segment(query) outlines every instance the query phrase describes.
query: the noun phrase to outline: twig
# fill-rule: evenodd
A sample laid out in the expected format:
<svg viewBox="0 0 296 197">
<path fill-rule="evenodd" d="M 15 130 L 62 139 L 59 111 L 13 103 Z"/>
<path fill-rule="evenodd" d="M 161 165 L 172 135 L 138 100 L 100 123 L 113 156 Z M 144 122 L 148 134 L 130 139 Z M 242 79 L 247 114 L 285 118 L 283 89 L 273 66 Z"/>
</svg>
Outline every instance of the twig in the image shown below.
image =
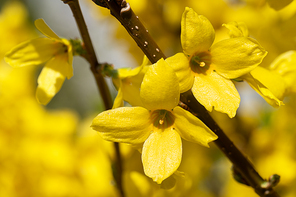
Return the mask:
<svg viewBox="0 0 296 197">
<path fill-rule="evenodd" d="M 197 102 L 193 95 L 191 91 L 187 92 L 182 94 L 180 99 L 184 106 L 184 104 L 188 106 L 187 110 L 202 120 L 211 130 L 217 134 L 218 138 L 215 143 L 229 159 L 233 163 L 234 167 L 242 176 L 246 180 L 247 184 L 254 188 L 255 192 L 260 196 L 271 197 L 278 197 L 279 195 L 274 191 L 272 187 L 265 188 L 261 185 L 266 182 L 258 173 L 250 162 L 239 150 L 233 143 L 225 134 L 221 128 L 217 124 L 202 105 Z M 152 63 L 156 63 L 159 59 L 164 58 L 165 60 L 165 55 L 163 54 L 158 46 L 152 38 L 137 16 L 133 12 L 129 4 L 124 1 L 126 0 L 93 0 L 97 5 L 102 6 L 99 4 L 102 4 L 109 9 L 111 13 L 125 28 L 128 32 Z"/>
<path fill-rule="evenodd" d="M 99 64 L 89 35 L 86 24 L 83 17 L 78 0 L 61 0 L 66 4 L 68 4 L 73 14 L 80 32 L 80 34 L 84 43 L 85 49 L 87 53 L 86 56 L 87 61 L 91 64 L 91 70 L 94 76 L 101 96 L 102 96 L 104 104 L 106 110 L 112 108 L 112 100 L 110 92 L 105 80 L 101 72 L 104 64 Z M 115 142 L 114 144 L 115 154 L 115 161 L 113 161 L 113 165 L 114 169 L 113 172 L 117 187 L 121 196 L 124 197 L 123 187 L 122 180 L 122 162 L 120 152 L 119 144 Z"/>
</svg>

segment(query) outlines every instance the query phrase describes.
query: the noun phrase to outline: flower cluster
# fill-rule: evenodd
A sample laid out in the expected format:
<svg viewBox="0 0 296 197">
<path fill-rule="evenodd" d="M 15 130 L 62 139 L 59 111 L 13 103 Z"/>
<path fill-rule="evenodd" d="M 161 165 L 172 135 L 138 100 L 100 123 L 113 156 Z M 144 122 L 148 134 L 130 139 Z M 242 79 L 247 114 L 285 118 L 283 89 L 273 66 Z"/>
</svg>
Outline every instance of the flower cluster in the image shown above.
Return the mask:
<svg viewBox="0 0 296 197">
<path fill-rule="evenodd" d="M 38 86 L 36 92 L 36 97 L 39 103 L 46 105 L 60 89 L 65 79 L 65 78 L 70 79 L 73 75 L 72 60 L 73 62 L 72 45 L 68 40 L 58 37 L 47 25 L 42 18 L 35 21 L 35 25 L 42 34 L 46 36 L 46 38 L 36 38 L 20 44 L 15 47 L 5 55 L 5 61 L 13 67 L 34 66 L 46 63 L 39 76 L 38 81 Z"/>
<path fill-rule="evenodd" d="M 216 140 L 218 136 L 212 131 L 200 120 L 189 112 L 178 106 L 181 93 L 191 90 L 196 100 L 200 103 L 209 111 L 215 110 L 226 114 L 231 118 L 235 116 L 240 103 L 240 97 L 234 82 L 244 80 L 272 106 L 281 106 L 285 95 L 296 92 L 295 81 L 295 75 L 296 71 L 294 67 L 296 58 L 296 51 L 289 51 L 281 55 L 268 67 L 259 66 L 268 52 L 255 39 L 250 37 L 246 25 L 240 22 L 233 22 L 222 25 L 229 29 L 229 38 L 215 42 L 215 31 L 213 26 L 206 17 L 197 14 L 193 9 L 186 7 L 181 19 L 181 44 L 184 51 L 165 59 L 161 59 L 155 64 L 148 66 L 148 60 L 145 56 L 142 65 L 134 69 L 126 68 L 117 69 L 112 77 L 114 85 L 119 89 L 113 105 L 113 109 L 102 112 L 94 118 L 91 127 L 98 132 L 105 140 L 131 144 L 141 152 L 143 165 L 145 174 L 159 184 L 176 172 L 181 163 L 182 155 L 182 139 L 208 147 L 208 143 Z M 36 96 L 39 103 L 46 105 L 62 87 L 63 82 L 73 76 L 72 60 L 74 47 L 69 40 L 58 37 L 46 24 L 41 18 L 35 21 L 36 28 L 47 38 L 38 38 L 22 43 L 15 47 L 5 55 L 5 61 L 13 67 L 33 66 L 46 63 L 39 76 Z M 274 1 L 266 1 L 278 10 L 287 4 L 279 4 Z M 133 107 L 124 107 L 124 101 L 128 102 Z"/>
</svg>

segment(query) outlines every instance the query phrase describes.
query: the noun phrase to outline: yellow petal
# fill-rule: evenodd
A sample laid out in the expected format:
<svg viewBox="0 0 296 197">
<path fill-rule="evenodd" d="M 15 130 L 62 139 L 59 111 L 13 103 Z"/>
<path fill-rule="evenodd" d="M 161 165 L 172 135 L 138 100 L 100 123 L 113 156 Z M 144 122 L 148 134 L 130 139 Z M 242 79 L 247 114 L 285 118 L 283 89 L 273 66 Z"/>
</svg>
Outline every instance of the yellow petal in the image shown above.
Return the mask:
<svg viewBox="0 0 296 197">
<path fill-rule="evenodd" d="M 208 143 L 217 139 L 219 137 L 209 129 L 203 122 L 193 115 L 187 111 L 178 106 L 176 107 L 175 107 L 173 111 L 175 118 L 175 126 L 177 131 L 183 139 L 184 139 L 191 142 L 197 143 L 204 146 L 209 147 Z"/>
<path fill-rule="evenodd" d="M 285 81 L 287 86 L 286 89 L 286 93 L 296 93 L 296 51 L 290 50 L 292 51 L 288 51 L 280 55 L 274 60 L 270 66 L 270 69 L 274 71 L 283 77 Z"/>
<path fill-rule="evenodd" d="M 213 106 L 217 111 L 228 114 L 229 117 L 232 118 L 235 116 L 237 108 L 239 107 L 240 97 L 234 85 L 231 80 L 226 79 L 215 72 L 211 72 L 206 75 L 200 74 L 196 75 L 193 87 L 192 86 L 192 91 L 195 97 L 208 111 L 212 111 Z"/>
<path fill-rule="evenodd" d="M 229 34 L 231 38 L 240 37 L 248 37 L 249 34 L 247 26 L 244 22 L 238 22 L 234 21 L 226 24 L 221 25 L 224 26 L 229 29 Z"/>
<path fill-rule="evenodd" d="M 20 44 L 15 47 L 5 55 L 5 61 L 10 65 L 14 67 L 31 66 L 33 66 L 41 64 L 47 61 L 51 58 L 52 58 L 54 54 L 56 54 L 59 49 L 62 45 L 58 43 L 53 40 L 46 38 L 38 38 Z"/>
<path fill-rule="evenodd" d="M 61 54 L 67 56 L 68 60 L 69 67 L 68 65 L 67 69 L 68 68 L 66 72 L 66 76 L 68 80 L 69 79 L 73 76 L 73 65 L 72 67 L 73 61 L 73 49 L 71 44 L 69 40 L 65 39 L 61 39 L 64 44 L 67 48 L 67 54 Z M 65 53 L 65 51 L 62 51 L 62 53 Z"/>
<path fill-rule="evenodd" d="M 117 108 L 125 106 L 124 105 L 123 101 L 123 97 L 122 86 L 121 81 L 122 80 L 118 79 L 117 80 L 119 84 L 118 92 L 116 98 L 114 100 L 112 108 L 113 109 Z"/>
<path fill-rule="evenodd" d="M 281 1 L 277 0 L 267 0 L 267 1 L 271 8 L 276 9 L 274 10 L 279 10 L 290 4 L 293 0 L 279 0 Z"/>
<path fill-rule="evenodd" d="M 283 100 L 286 88 L 286 85 L 284 80 L 281 76 L 276 73 L 266 69 L 262 67 L 258 67 L 253 70 L 250 74 L 243 77 L 253 89 L 257 92 L 271 105 L 275 107 L 276 107 L 280 106 L 285 104 L 281 101 Z"/>
<path fill-rule="evenodd" d="M 157 63 L 149 67 L 144 77 L 141 87 L 140 96 L 144 107 L 150 110 L 163 109 L 170 110 L 174 108 L 178 104 L 180 95 L 178 79 L 172 68 L 161 58 Z"/>
<path fill-rule="evenodd" d="M 215 64 L 215 68 L 218 73 L 226 78 L 231 79 L 237 78 L 251 71 L 260 64 L 267 53 L 260 45 L 257 41 L 251 38 L 242 37 L 234 38 L 223 40 L 213 45 L 211 49 L 212 63 Z"/>
<path fill-rule="evenodd" d="M 187 57 L 183 54 L 185 53 L 177 53 L 177 54 L 173 56 L 166 59 L 165 61 L 172 67 L 176 74 L 179 80 L 180 92 L 181 93 L 185 92 L 191 89 L 194 80 L 194 76 L 190 68 L 189 62 Z"/>
<path fill-rule="evenodd" d="M 50 38 L 60 40 L 60 39 L 50 28 L 45 22 L 43 19 L 38 19 L 36 20 L 35 21 L 35 25 L 36 27 L 41 33 Z"/>
<path fill-rule="evenodd" d="M 67 62 L 64 57 L 60 56 L 56 56 L 49 61 L 47 63 L 43 69 L 42 70 L 38 78 L 38 85 L 36 93 L 36 95 L 38 102 L 44 105 L 46 105 L 60 89 L 66 77 L 65 73 L 66 73 Z"/>
<path fill-rule="evenodd" d="M 152 128 L 149 119 L 150 115 L 149 111 L 144 108 L 140 107 L 122 107 L 114 109 L 105 111 L 99 114 L 93 121 L 91 126 L 94 130 L 98 131 L 105 140 L 135 144 L 143 143 L 148 137 Z"/>
<path fill-rule="evenodd" d="M 145 142 L 143 146 L 142 155 L 142 160 L 145 174 L 159 184 L 165 179 L 172 175 L 176 171 L 180 164 L 182 155 L 182 144 L 181 139 L 178 133 L 171 127 L 164 130 L 155 129 L 153 132 Z"/>
<path fill-rule="evenodd" d="M 143 61 L 141 65 L 142 66 L 137 67 L 133 69 L 129 68 L 119 68 L 118 71 L 119 78 L 124 79 L 122 78 L 132 77 L 138 75 L 142 70 L 143 69 L 144 69 L 147 64 L 148 64 L 149 60 L 146 55 L 145 57 L 144 55 Z"/>
<path fill-rule="evenodd" d="M 213 27 L 207 18 L 201 15 L 198 15 L 193 9 L 186 7 L 184 12 L 182 16 L 181 27 L 181 42 L 183 50 L 186 55 L 192 55 L 195 53 L 199 52 L 206 51 L 209 49 L 213 42 L 215 37 L 215 32 Z"/>
</svg>

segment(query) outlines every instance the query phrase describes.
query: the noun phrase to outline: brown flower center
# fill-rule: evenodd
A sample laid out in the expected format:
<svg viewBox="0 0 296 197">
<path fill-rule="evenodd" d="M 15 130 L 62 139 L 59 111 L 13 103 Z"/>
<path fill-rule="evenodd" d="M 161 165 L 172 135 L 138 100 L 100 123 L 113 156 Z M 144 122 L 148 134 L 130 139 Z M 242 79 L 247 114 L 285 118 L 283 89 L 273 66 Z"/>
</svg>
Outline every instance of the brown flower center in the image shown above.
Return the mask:
<svg viewBox="0 0 296 197">
<path fill-rule="evenodd" d="M 154 126 L 158 128 L 163 129 L 167 128 L 173 125 L 174 123 L 174 116 L 171 111 L 165 110 L 156 110 L 151 113 L 150 117 Z"/>
<path fill-rule="evenodd" d="M 211 56 L 210 52 L 206 51 L 198 53 L 197 53 L 191 56 L 190 59 L 190 66 L 192 71 L 196 73 L 200 74 L 203 73 L 204 75 L 209 68 L 211 63 Z"/>
</svg>

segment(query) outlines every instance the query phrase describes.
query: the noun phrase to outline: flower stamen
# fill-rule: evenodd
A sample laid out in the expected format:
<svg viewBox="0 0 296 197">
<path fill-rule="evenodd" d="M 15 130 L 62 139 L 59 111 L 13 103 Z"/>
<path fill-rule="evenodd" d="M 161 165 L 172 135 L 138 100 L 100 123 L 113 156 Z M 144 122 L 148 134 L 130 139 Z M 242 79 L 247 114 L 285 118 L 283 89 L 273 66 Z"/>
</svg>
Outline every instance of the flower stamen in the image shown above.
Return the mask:
<svg viewBox="0 0 296 197">
<path fill-rule="evenodd" d="M 174 118 L 173 114 L 169 111 L 165 110 L 156 110 L 152 112 L 150 117 L 152 121 L 154 126 L 158 128 L 164 129 L 174 124 Z"/>
<path fill-rule="evenodd" d="M 208 51 L 204 51 L 206 52 L 197 53 L 191 56 L 190 59 L 190 66 L 192 71 L 196 73 L 201 73 L 205 74 L 207 70 L 208 70 L 211 63 L 211 56 L 209 52 Z"/>
</svg>

